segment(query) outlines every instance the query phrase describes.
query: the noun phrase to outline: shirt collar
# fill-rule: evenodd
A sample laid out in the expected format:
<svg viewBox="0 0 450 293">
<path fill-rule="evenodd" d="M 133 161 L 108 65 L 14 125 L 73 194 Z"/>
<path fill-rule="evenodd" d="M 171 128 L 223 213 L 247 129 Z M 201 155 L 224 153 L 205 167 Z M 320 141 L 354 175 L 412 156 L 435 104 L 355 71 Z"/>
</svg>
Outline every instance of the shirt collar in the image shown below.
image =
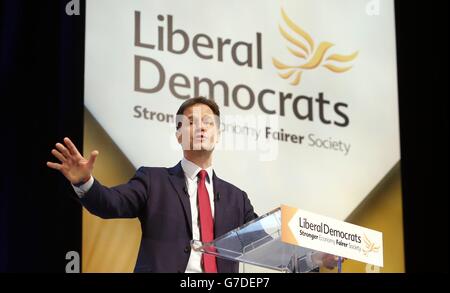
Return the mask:
<svg viewBox="0 0 450 293">
<path fill-rule="evenodd" d="M 195 180 L 199 172 L 199 171 L 203 169 L 201 168 L 194 163 L 190 161 L 185 158 L 184 157 L 181 161 L 181 165 L 184 172 L 185 176 L 191 179 L 191 180 Z M 205 169 L 208 175 L 208 181 L 210 181 L 212 177 L 213 171 L 213 169 L 211 165 L 210 167 L 209 167 Z"/>
</svg>

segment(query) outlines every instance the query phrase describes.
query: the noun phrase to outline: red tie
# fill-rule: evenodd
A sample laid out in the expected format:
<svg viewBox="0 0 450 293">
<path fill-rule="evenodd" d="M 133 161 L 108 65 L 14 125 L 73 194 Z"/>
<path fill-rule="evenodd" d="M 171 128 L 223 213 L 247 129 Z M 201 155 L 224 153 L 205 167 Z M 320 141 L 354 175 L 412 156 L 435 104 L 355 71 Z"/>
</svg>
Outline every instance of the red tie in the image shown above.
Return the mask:
<svg viewBox="0 0 450 293">
<path fill-rule="evenodd" d="M 213 240 L 214 234 L 214 222 L 213 222 L 211 209 L 210 200 L 207 189 L 206 188 L 205 181 L 207 174 L 206 170 L 201 170 L 198 174 L 199 178 L 198 187 L 198 203 L 200 219 L 201 241 L 204 242 L 209 242 Z M 204 254 L 202 256 L 203 268 L 206 273 L 217 273 L 216 257 L 212 255 Z"/>
</svg>

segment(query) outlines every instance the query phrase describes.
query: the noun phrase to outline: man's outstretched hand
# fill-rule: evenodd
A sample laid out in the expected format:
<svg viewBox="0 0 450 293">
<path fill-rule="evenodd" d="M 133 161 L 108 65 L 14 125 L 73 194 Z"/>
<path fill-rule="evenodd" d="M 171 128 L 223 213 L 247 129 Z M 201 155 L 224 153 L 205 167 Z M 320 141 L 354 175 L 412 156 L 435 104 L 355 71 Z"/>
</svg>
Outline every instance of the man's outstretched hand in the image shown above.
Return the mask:
<svg viewBox="0 0 450 293">
<path fill-rule="evenodd" d="M 61 162 L 59 163 L 47 162 L 48 167 L 59 171 L 74 185 L 80 184 L 86 182 L 90 179 L 96 158 L 98 156 L 99 152 L 95 150 L 91 152 L 91 154 L 88 160 L 83 157 L 69 138 L 65 137 L 64 140 L 64 144 L 56 143 L 56 149 L 52 149 L 51 153 Z"/>
</svg>

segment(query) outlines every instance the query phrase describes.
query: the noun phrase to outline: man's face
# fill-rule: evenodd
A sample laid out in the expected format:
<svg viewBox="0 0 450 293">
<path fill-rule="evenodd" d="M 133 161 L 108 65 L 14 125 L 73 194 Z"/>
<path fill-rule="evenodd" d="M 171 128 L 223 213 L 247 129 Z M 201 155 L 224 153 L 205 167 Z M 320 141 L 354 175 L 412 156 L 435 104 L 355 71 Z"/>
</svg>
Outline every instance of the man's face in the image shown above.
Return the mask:
<svg viewBox="0 0 450 293">
<path fill-rule="evenodd" d="M 185 109 L 182 119 L 182 125 L 177 132 L 177 137 L 178 141 L 182 146 L 183 150 L 202 150 L 213 151 L 219 135 L 217 121 L 213 112 L 207 105 L 201 104 L 195 104 Z"/>
</svg>

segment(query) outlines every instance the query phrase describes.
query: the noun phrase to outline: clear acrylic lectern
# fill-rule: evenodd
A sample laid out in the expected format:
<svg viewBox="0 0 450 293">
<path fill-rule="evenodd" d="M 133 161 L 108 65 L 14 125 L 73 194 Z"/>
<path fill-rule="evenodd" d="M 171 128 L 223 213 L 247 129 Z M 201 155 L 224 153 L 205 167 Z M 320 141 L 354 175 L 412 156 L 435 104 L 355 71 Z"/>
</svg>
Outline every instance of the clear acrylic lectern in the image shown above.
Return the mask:
<svg viewBox="0 0 450 293">
<path fill-rule="evenodd" d="M 278 208 L 251 221 L 246 224 L 227 233 L 207 244 L 197 240 L 192 240 L 191 244 L 193 249 L 200 252 L 214 255 L 221 258 L 237 261 L 245 264 L 249 264 L 283 272 L 294 273 L 303 273 L 310 272 L 317 269 L 320 265 L 313 261 L 314 255 L 321 252 L 286 243 L 281 241 L 281 209 Z"/>
</svg>

